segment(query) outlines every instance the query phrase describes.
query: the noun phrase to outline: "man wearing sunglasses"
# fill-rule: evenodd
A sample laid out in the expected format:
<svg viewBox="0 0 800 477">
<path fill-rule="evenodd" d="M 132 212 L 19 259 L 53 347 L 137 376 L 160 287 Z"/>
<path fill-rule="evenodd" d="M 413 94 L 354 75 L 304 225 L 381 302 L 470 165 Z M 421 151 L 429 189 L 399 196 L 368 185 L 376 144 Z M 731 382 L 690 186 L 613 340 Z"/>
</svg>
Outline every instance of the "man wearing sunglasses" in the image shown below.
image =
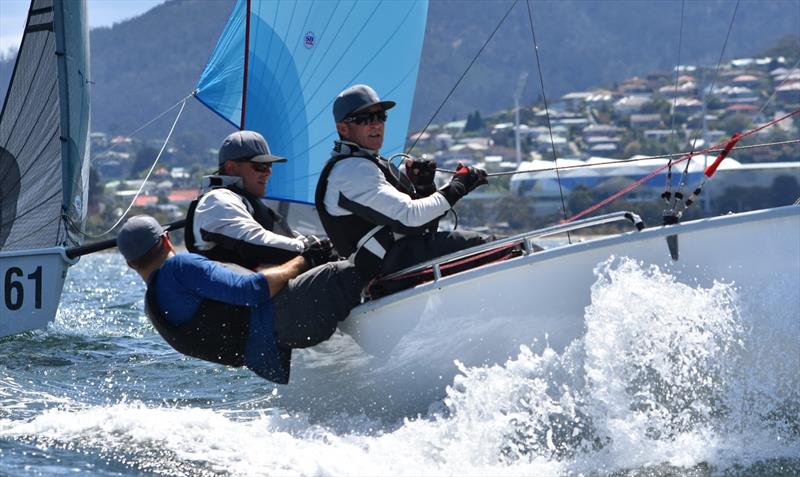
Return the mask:
<svg viewBox="0 0 800 477">
<path fill-rule="evenodd" d="M 366 277 L 384 275 L 433 258 L 484 243 L 488 238 L 478 234 L 459 231 L 437 232 L 438 221 L 459 199 L 479 186 L 487 183 L 485 170 L 460 165 L 449 184 L 437 191 L 433 181 L 437 163 L 428 159 L 407 160 L 404 173 L 380 155 L 388 110 L 396 105 L 391 101 L 381 101 L 376 92 L 368 85 L 355 85 L 341 92 L 334 101 L 333 114 L 340 140 L 335 141 L 332 156 L 323 169 L 317 186 L 315 201 L 323 226 L 339 254 L 353 257 L 356 267 Z"/>
<path fill-rule="evenodd" d="M 330 242 L 311 236 L 305 237 L 291 230 L 279 215 L 262 202 L 271 173 L 273 165 L 287 162 L 287 158 L 272 155 L 265 139 L 258 132 L 245 130 L 235 132 L 226 137 L 218 152 L 219 174 L 205 177 L 202 195 L 192 202 L 187 213 L 186 244 L 188 250 L 218 261 L 233 263 L 252 269 L 261 266 L 282 264 L 306 251 L 320 250 L 318 254 L 309 256 L 315 266 L 337 258 L 331 251 Z"/>
</svg>

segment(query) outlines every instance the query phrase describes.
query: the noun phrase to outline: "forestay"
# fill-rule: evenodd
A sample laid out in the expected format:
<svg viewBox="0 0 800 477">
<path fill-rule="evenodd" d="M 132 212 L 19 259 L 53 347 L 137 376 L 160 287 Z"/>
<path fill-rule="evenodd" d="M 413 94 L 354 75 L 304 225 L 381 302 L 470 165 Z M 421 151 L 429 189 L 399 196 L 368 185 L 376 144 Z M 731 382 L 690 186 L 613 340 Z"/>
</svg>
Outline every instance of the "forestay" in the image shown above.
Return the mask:
<svg viewBox="0 0 800 477">
<path fill-rule="evenodd" d="M 88 171 L 88 141 L 90 105 L 88 33 L 84 0 L 35 0 L 31 5 L 22 41 L 0 118 L 0 251 L 39 249 L 56 246 L 68 246 L 80 243 L 86 214 Z"/>
<path fill-rule="evenodd" d="M 335 96 L 348 86 L 358 83 L 368 83 L 384 98 L 396 101 L 398 105 L 390 111 L 391 127 L 387 128 L 383 152 L 389 154 L 402 151 L 411 111 L 427 14 L 427 0 L 409 2 L 301 1 L 273 1 L 239 0 L 197 85 L 197 98 L 237 128 L 258 130 L 267 138 L 273 153 L 290 158 L 289 163 L 274 169 L 268 193 L 270 198 L 313 204 L 314 191 L 322 166 L 329 156 L 336 134 L 331 108 Z"/>
</svg>

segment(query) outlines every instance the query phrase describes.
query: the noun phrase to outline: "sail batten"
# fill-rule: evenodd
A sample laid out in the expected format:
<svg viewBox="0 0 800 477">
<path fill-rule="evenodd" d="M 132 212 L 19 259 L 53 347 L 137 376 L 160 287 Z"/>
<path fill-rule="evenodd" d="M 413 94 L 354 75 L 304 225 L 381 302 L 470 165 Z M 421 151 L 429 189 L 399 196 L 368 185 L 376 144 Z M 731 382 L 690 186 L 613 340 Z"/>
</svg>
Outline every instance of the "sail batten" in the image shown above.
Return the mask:
<svg viewBox="0 0 800 477">
<path fill-rule="evenodd" d="M 427 12 L 427 1 L 406 2 L 306 1 L 287 2 L 239 0 L 197 85 L 197 99 L 237 127 L 258 130 L 266 137 L 275 153 L 289 158 L 289 162 L 274 169 L 267 196 L 279 200 L 313 203 L 314 188 L 322 166 L 329 156 L 333 140 L 337 137 L 331 111 L 333 100 L 340 91 L 356 83 L 370 84 L 380 95 L 399 103 L 391 112 L 390 124 L 387 128 L 383 153 L 402 152 L 411 111 Z"/>
</svg>

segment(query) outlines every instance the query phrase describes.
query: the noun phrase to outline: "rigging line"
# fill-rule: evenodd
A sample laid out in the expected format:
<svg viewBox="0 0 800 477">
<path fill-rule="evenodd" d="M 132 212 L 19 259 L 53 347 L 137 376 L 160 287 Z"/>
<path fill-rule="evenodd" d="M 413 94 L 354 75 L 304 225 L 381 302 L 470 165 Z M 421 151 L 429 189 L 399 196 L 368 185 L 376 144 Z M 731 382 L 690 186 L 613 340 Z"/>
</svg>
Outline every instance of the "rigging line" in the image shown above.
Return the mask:
<svg viewBox="0 0 800 477">
<path fill-rule="evenodd" d="M 770 96 L 765 102 L 760 109 L 756 115 L 757 116 L 761 115 L 766 108 L 769 104 L 776 96 L 779 88 L 786 84 L 790 79 L 790 75 L 786 74 L 784 78 L 779 85 L 775 87 L 773 92 Z M 796 69 L 800 63 L 800 56 L 792 67 L 792 70 Z"/>
<path fill-rule="evenodd" d="M 682 0 L 680 22 L 678 47 L 677 60 L 675 70 L 675 87 L 673 93 L 674 94 L 670 129 L 672 133 L 673 140 L 677 135 L 677 131 L 675 127 L 675 121 L 678 92 L 680 73 L 682 41 L 685 11 L 685 0 Z M 668 167 L 665 182 L 664 192 L 665 196 L 665 200 L 669 200 L 671 185 L 672 175 L 671 158 Z"/>
<path fill-rule="evenodd" d="M 162 112 L 142 126 L 132 132 L 127 134 L 127 137 L 133 137 L 144 129 L 146 128 L 180 105 L 182 110 L 186 102 L 192 97 L 196 96 L 197 90 L 196 90 L 191 93 L 167 109 Z M 104 155 L 110 152 L 119 145 L 115 144 L 100 153 L 94 155 L 93 162 Z"/>
<path fill-rule="evenodd" d="M 712 81 L 708 91 L 713 91 L 720 72 L 722 60 L 723 60 L 732 29 L 741 0 L 737 0 L 726 34 Z M 677 192 L 673 200 L 672 205 L 667 212 L 671 214 L 674 213 L 678 205 L 678 194 L 683 190 L 688 173 L 689 165 L 691 161 L 691 155 L 686 163 Z M 691 150 L 694 151 L 699 134 L 698 136 L 696 133 L 691 146 Z M 703 95 L 703 101 L 705 105 L 705 95 Z"/>
<path fill-rule="evenodd" d="M 644 183 L 665 169 L 668 165 L 664 165 L 657 168 L 642 178 L 630 184 L 619 191 L 582 211 L 563 221 L 563 223 L 568 223 L 582 217 L 607 204 Z M 731 138 L 697 152 L 698 155 L 706 153 L 714 149 L 728 145 L 732 141 L 738 141 L 746 137 L 756 133 L 781 121 L 800 114 L 800 108 L 781 117 L 766 123 L 758 127 L 745 132 L 735 138 Z M 678 163 L 684 161 L 689 161 L 693 157 L 694 153 L 690 153 L 672 163 Z"/>
<path fill-rule="evenodd" d="M 568 166 L 559 166 L 560 171 L 567 170 L 614 165 L 624 165 L 635 162 L 644 161 L 649 161 L 654 159 L 682 157 L 687 156 L 688 152 L 643 157 L 620 160 L 612 160 L 588 164 L 579 164 Z M 744 150 L 776 146 L 796 144 L 800 143 L 800 139 L 782 141 L 741 146 L 737 146 L 731 149 L 731 151 Z M 487 177 L 497 177 L 528 173 L 532 174 L 542 172 L 556 171 L 555 166 L 550 168 L 534 169 L 492 173 L 487 174 Z M 715 148 L 705 151 L 715 153 L 722 152 L 725 148 Z M 454 170 L 437 168 L 437 172 L 451 173 L 454 174 Z"/>
<path fill-rule="evenodd" d="M 568 166 L 560 166 L 561 170 L 575 169 L 602 166 L 611 165 L 622 165 L 633 162 L 654 160 L 652 159 L 682 157 L 689 155 L 686 152 L 682 153 L 635 158 L 624 160 L 618 160 L 594 163 L 590 164 L 583 164 Z M 731 149 L 731 151 L 744 150 L 776 146 L 796 144 L 800 143 L 800 138 L 794 140 L 790 140 L 741 146 L 737 146 Z M 511 175 L 523 173 L 535 173 L 542 172 L 553 171 L 557 168 L 547 168 L 543 169 L 503 172 L 487 174 L 487 177 Z M 722 152 L 725 148 L 714 148 L 707 151 L 715 153 Z M 455 171 L 437 169 L 437 171 L 455 173 Z"/>
<path fill-rule="evenodd" d="M 433 121 L 449 99 L 483 51 L 499 29 L 518 2 L 518 0 L 514 0 L 511 6 L 500 20 L 490 35 L 485 41 L 451 89 L 431 117 L 425 126 L 417 136 L 415 140 L 406 152 L 406 153 L 410 154 L 422 136 L 427 130 Z"/>
<path fill-rule="evenodd" d="M 189 98 L 189 97 L 184 99 L 180 109 L 162 146 L 140 186 L 127 208 L 116 222 L 107 230 L 97 235 L 85 233 L 83 233 L 84 237 L 96 239 L 105 236 L 118 226 L 133 206 L 134 203 L 141 193 L 143 189 L 159 160 L 168 143 Z"/>
<path fill-rule="evenodd" d="M 530 0 L 526 0 L 529 22 L 533 41 L 538 73 L 547 122 L 548 129 L 551 143 L 551 147 L 555 169 L 562 207 L 562 213 L 565 220 L 567 216 L 565 201 L 562 184 L 560 178 L 560 173 L 558 169 L 557 157 L 552 130 L 548 104 L 544 86 L 542 69 L 540 60 L 538 44 L 536 40 L 531 8 Z M 571 233 L 567 232 L 568 243 L 572 244 L 570 234 Z"/>
</svg>

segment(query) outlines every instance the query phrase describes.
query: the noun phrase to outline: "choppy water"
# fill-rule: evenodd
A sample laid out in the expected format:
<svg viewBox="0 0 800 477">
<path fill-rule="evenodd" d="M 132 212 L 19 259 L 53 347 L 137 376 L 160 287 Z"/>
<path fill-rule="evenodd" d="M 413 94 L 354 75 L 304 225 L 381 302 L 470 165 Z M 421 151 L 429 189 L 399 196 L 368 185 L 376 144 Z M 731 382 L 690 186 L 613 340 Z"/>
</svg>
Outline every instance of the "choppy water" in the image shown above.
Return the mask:
<svg viewBox="0 0 800 477">
<path fill-rule="evenodd" d="M 716 284 L 710 288 L 690 287 L 655 269 L 644 269 L 624 259 L 601 265 L 586 316 L 586 334 L 561 353 L 548 349 L 538 354 L 523 346 L 515 359 L 490 367 L 470 368 L 453 363 L 455 377 L 442 400 L 431 400 L 428 413 L 398 419 L 391 410 L 354 416 L 294 395 L 290 388 L 272 386 L 245 370 L 228 369 L 180 356 L 167 347 L 152 330 L 142 312 L 143 284 L 113 253 L 85 257 L 70 273 L 57 319 L 48 330 L 0 340 L 0 476 L 111 475 L 195 476 L 214 475 L 555 475 L 800 475 L 800 396 L 798 347 L 784 348 L 778 344 L 800 340 L 800 311 L 794 311 L 795 320 L 756 315 L 730 284 Z M 332 370 L 336 361 L 365 359 L 346 337 L 339 336 L 312 354 L 330 354 Z M 342 399 L 360 399 L 343 387 Z M 301 367 L 307 354 L 296 359 Z"/>
</svg>

